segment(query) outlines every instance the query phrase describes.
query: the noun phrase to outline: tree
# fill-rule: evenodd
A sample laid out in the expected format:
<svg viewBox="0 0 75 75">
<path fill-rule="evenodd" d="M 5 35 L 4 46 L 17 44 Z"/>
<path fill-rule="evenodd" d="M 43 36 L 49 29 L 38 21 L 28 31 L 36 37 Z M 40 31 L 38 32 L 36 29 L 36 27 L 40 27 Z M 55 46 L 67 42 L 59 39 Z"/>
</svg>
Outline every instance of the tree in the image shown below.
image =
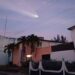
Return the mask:
<svg viewBox="0 0 75 75">
<path fill-rule="evenodd" d="M 22 37 L 18 38 L 18 42 L 22 43 L 22 47 L 21 54 L 21 63 L 25 62 L 24 61 L 24 57 L 26 52 L 26 46 L 27 40 L 26 36 L 20 36 Z"/>
<path fill-rule="evenodd" d="M 36 48 L 41 45 L 41 42 L 39 37 L 33 34 L 32 34 L 28 36 L 27 39 L 28 42 L 26 43 L 30 44 L 31 50 L 31 54 L 36 51 Z"/>
<path fill-rule="evenodd" d="M 57 35 L 57 41 L 60 42 L 60 37 L 61 36 Z"/>
<path fill-rule="evenodd" d="M 55 41 L 60 42 L 61 40 L 60 39 L 60 35 L 57 35 L 57 37 L 54 37 L 54 39 Z"/>
<path fill-rule="evenodd" d="M 59 36 L 61 35 L 57 35 L 57 37 L 54 37 L 54 40 L 58 42 L 66 43 L 67 42 L 66 37 L 62 36 L 64 35 Z"/>
<path fill-rule="evenodd" d="M 8 63 L 10 63 L 10 58 L 13 50 L 14 50 L 15 45 L 16 44 L 12 43 L 7 45 L 4 47 L 4 52 L 6 53 L 7 51 L 8 57 Z"/>
<path fill-rule="evenodd" d="M 57 38 L 55 36 L 53 40 L 56 41 L 57 41 Z"/>
<path fill-rule="evenodd" d="M 62 44 L 63 43 L 66 43 L 66 36 L 65 38 L 62 34 L 61 39 Z"/>
</svg>

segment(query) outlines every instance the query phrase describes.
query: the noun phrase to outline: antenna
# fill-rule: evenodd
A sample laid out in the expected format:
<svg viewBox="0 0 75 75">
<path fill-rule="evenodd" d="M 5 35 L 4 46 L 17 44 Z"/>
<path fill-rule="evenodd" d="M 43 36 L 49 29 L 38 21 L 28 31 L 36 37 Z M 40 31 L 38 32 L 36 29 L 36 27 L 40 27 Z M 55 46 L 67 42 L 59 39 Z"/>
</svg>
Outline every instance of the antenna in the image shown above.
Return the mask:
<svg viewBox="0 0 75 75">
<path fill-rule="evenodd" d="M 6 35 L 6 31 L 7 19 L 7 15 L 6 17 L 5 22 L 4 33 L 4 37 Z"/>
</svg>

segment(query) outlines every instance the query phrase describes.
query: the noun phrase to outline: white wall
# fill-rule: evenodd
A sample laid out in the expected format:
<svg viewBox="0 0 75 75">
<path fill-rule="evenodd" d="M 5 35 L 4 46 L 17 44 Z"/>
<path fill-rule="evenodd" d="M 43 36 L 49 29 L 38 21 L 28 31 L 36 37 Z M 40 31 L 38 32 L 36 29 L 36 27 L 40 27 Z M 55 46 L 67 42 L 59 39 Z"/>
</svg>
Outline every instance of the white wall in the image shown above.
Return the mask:
<svg viewBox="0 0 75 75">
<path fill-rule="evenodd" d="M 75 29 L 71 31 L 71 36 L 73 43 L 74 41 L 74 47 L 75 45 Z"/>
<path fill-rule="evenodd" d="M 61 61 L 63 57 L 65 61 L 73 62 L 74 61 L 75 63 L 75 50 L 69 50 L 67 51 L 62 51 L 52 52 L 51 55 L 51 59 L 56 60 L 57 60 Z"/>
<path fill-rule="evenodd" d="M 7 45 L 7 44 L 15 42 L 15 39 L 11 38 L 3 37 L 5 36 L 0 36 L 0 50 L 3 50 L 5 45 Z"/>
<path fill-rule="evenodd" d="M 0 65 L 6 65 L 8 62 L 8 58 L 7 54 L 5 54 L 1 49 L 0 51 Z"/>
<path fill-rule="evenodd" d="M 16 42 L 15 41 L 15 39 L 6 37 L 0 35 L 0 65 L 6 65 L 8 62 L 8 58 L 7 53 L 4 53 L 4 46 L 10 43 Z"/>
<path fill-rule="evenodd" d="M 60 44 L 62 43 L 52 42 L 42 41 L 42 45 L 38 47 L 48 47 Z"/>
</svg>

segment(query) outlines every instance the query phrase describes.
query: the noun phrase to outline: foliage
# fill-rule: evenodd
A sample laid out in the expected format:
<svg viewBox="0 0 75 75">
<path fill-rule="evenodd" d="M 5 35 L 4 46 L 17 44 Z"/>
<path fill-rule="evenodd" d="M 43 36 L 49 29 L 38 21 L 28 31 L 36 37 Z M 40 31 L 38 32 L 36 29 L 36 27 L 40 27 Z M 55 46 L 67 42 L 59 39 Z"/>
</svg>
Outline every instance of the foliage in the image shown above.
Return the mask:
<svg viewBox="0 0 75 75">
<path fill-rule="evenodd" d="M 14 48 L 15 44 L 13 43 L 9 44 L 4 47 L 4 52 L 6 53 L 7 51 L 8 55 Z"/>
<path fill-rule="evenodd" d="M 54 37 L 54 41 L 65 43 L 67 42 L 66 37 L 62 35 L 60 36 L 61 35 L 57 35 L 57 37 Z"/>
<path fill-rule="evenodd" d="M 25 44 L 27 40 L 26 36 L 22 36 L 16 40 L 19 40 L 17 41 L 22 43 Z"/>
<path fill-rule="evenodd" d="M 67 67 L 69 71 L 71 71 L 75 72 L 75 62 L 70 62 L 72 63 L 66 62 L 66 67 Z"/>
<path fill-rule="evenodd" d="M 6 53 L 7 51 L 8 55 L 8 63 L 10 63 L 10 58 L 11 54 L 14 49 L 15 44 L 13 43 L 6 45 L 4 49 L 4 53 Z"/>
<path fill-rule="evenodd" d="M 39 37 L 33 34 L 30 35 L 26 36 L 28 37 L 24 36 L 22 36 L 16 40 L 18 40 L 18 43 L 16 45 L 15 43 L 11 43 L 5 46 L 4 50 L 5 54 L 7 51 L 8 55 L 8 58 L 10 58 L 12 51 L 13 49 L 14 51 L 14 47 L 18 45 L 20 42 L 22 44 L 21 57 L 21 63 L 24 58 L 26 51 L 26 46 L 27 44 L 30 48 L 31 46 L 31 55 L 33 52 L 37 53 L 35 52 L 37 47 L 41 45 L 41 42 Z"/>
<path fill-rule="evenodd" d="M 18 42 L 22 43 L 22 47 L 21 54 L 21 63 L 25 62 L 24 61 L 24 56 L 26 52 L 26 48 L 27 38 L 26 36 L 20 36 L 22 37 L 18 38 Z"/>
<path fill-rule="evenodd" d="M 42 64 L 44 69 L 49 70 L 60 70 L 62 66 L 62 62 L 61 61 L 51 60 L 42 60 Z"/>
<path fill-rule="evenodd" d="M 29 35 L 27 38 L 27 42 L 29 46 L 30 44 L 31 48 L 31 53 L 33 53 L 35 51 L 36 47 L 40 46 L 41 44 L 40 38 L 37 36 L 33 34 Z"/>
<path fill-rule="evenodd" d="M 66 37 L 62 36 L 61 37 L 61 41 L 64 43 L 66 43 Z"/>
</svg>

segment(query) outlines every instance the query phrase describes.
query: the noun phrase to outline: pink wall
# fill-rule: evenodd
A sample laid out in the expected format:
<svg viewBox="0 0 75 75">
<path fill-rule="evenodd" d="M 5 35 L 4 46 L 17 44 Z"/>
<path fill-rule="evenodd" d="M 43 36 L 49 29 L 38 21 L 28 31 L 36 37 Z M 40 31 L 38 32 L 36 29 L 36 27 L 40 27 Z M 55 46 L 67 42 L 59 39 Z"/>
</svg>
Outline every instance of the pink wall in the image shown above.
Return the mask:
<svg viewBox="0 0 75 75">
<path fill-rule="evenodd" d="M 42 55 L 49 54 L 51 53 L 51 47 L 50 46 L 48 47 L 37 48 L 35 53 L 33 53 L 32 60 L 36 62 L 40 61 L 42 57 Z M 17 66 L 21 66 L 21 61 L 20 63 L 21 59 L 21 56 L 22 44 L 20 44 L 19 48 L 15 48 L 13 52 L 13 64 L 16 64 Z M 31 50 L 30 52 L 31 48 L 28 46 L 26 46 L 26 51 L 25 55 L 30 54 L 31 54 Z M 26 57 L 27 56 L 23 57 L 26 58 Z"/>
<path fill-rule="evenodd" d="M 37 50 L 35 54 L 33 55 L 32 59 L 36 62 L 40 61 L 42 59 L 42 55 L 49 54 L 51 53 L 51 47 L 44 47 L 42 48 L 37 48 Z"/>
<path fill-rule="evenodd" d="M 13 51 L 13 64 L 18 65 L 16 66 L 21 66 L 20 61 L 20 59 L 19 48 L 15 48 Z"/>
</svg>

